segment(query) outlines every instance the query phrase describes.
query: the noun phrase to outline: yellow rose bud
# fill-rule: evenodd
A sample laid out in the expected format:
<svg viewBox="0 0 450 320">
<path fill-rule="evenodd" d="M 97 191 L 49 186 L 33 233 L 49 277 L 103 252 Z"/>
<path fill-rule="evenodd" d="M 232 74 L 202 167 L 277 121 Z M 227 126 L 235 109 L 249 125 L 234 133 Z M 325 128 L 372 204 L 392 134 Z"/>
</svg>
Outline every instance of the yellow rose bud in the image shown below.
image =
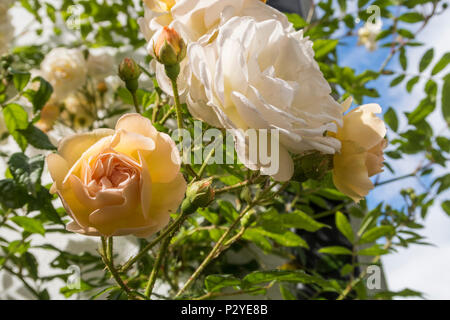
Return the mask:
<svg viewBox="0 0 450 320">
<path fill-rule="evenodd" d="M 161 31 L 157 38 L 153 48 L 156 59 L 161 63 L 169 66 L 178 64 L 185 58 L 187 49 L 184 41 L 176 31 L 172 28 L 164 27 Z"/>
<path fill-rule="evenodd" d="M 383 171 L 383 151 L 387 143 L 384 138 L 387 130 L 384 121 L 374 115 L 382 112 L 381 106 L 375 104 L 369 104 L 358 107 L 344 116 L 344 126 L 337 131 L 336 138 L 342 142 L 341 152 L 334 155 L 333 181 L 337 189 L 352 198 L 355 202 L 359 202 L 363 198 L 375 187 L 369 178 L 374 175 Z M 352 100 L 348 100 L 343 104 L 350 106 Z"/>
<path fill-rule="evenodd" d="M 180 157 L 174 141 L 167 135 L 156 130 L 148 119 L 138 114 L 127 114 L 119 119 L 115 129 L 99 129 L 89 133 L 79 134 L 63 139 L 59 144 L 58 153 L 49 155 L 47 159 L 48 168 L 54 182 L 51 191 L 58 194 L 66 210 L 73 220 L 66 228 L 71 231 L 86 235 L 101 236 L 117 236 L 133 234 L 138 237 L 147 237 L 159 231 L 168 224 L 171 213 L 175 212 L 183 199 L 186 188 L 186 182 L 180 171 Z"/>
</svg>

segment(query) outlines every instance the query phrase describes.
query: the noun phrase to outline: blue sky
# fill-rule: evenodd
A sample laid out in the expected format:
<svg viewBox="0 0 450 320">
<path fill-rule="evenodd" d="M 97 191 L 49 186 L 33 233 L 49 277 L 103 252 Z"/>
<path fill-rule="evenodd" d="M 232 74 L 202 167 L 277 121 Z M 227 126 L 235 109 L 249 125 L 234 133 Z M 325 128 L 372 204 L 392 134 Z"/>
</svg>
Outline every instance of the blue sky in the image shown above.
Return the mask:
<svg viewBox="0 0 450 320">
<path fill-rule="evenodd" d="M 383 261 L 390 290 L 398 291 L 406 287 L 424 292 L 427 299 L 450 299 L 450 277 L 448 273 L 450 265 L 450 218 L 443 211 L 440 206 L 442 199 L 450 199 L 450 193 L 446 192 L 436 200 L 425 221 L 425 228 L 419 233 L 427 237 L 427 240 L 436 246 L 413 246 L 407 249 L 401 249 L 396 253 L 384 257 Z M 364 103 L 379 103 L 385 113 L 389 107 L 393 107 L 397 112 L 400 118 L 400 131 L 404 130 L 407 125 L 405 118 L 401 116 L 402 112 L 413 110 L 424 96 L 423 89 L 425 80 L 421 80 L 410 94 L 405 90 L 405 82 L 394 88 L 389 87 L 392 78 L 384 77 L 370 83 L 369 86 L 377 88 L 381 96 L 380 98 L 367 98 Z M 431 47 L 435 47 L 435 56 L 433 64 L 446 52 L 450 51 L 450 43 L 441 36 L 450 34 L 450 9 L 445 13 L 435 18 L 419 36 L 418 41 L 425 43 L 425 46 L 409 49 L 407 74 L 418 74 L 418 64 L 425 50 Z M 340 46 L 338 50 L 340 65 L 353 67 L 359 73 L 369 69 L 378 70 L 389 53 L 390 48 L 380 48 L 374 52 L 369 52 L 363 47 L 356 47 L 357 37 L 345 38 L 346 46 Z M 372 192 L 367 199 L 370 208 L 384 200 L 394 207 L 401 208 L 404 203 L 398 191 L 406 187 L 412 187 L 422 193 L 426 190 L 416 178 L 410 178 L 379 187 Z M 387 170 L 381 174 L 380 181 L 412 172 L 417 166 L 422 157 L 414 156 L 405 156 L 405 158 L 397 161 L 388 160 L 397 172 L 393 175 Z M 442 118 L 440 103 L 435 112 L 429 116 L 428 120 L 434 131 L 449 137 L 449 133 Z M 389 70 L 401 71 L 397 55 L 388 66 Z M 438 176 L 448 172 L 447 168 L 440 168 L 434 173 Z M 440 78 L 449 72 L 448 68 L 439 74 Z M 429 185 L 429 180 L 422 180 L 422 184 Z M 421 76 L 427 76 L 430 71 L 425 71 Z M 388 137 L 392 137 L 392 132 L 388 132 Z M 390 23 L 385 20 L 384 27 Z M 414 28 L 419 27 L 422 23 L 418 23 Z"/>
</svg>

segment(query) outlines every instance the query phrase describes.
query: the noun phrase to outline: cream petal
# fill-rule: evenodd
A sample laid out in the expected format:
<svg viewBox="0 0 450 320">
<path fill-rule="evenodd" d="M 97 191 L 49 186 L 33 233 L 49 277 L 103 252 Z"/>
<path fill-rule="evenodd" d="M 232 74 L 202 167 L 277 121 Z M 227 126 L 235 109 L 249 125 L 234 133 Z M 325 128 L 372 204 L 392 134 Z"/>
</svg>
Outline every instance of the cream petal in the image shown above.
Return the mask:
<svg viewBox="0 0 450 320">
<path fill-rule="evenodd" d="M 344 141 L 342 145 L 341 153 L 334 156 L 333 180 L 337 189 L 352 198 L 355 202 L 359 202 L 364 197 L 375 187 L 369 178 L 366 163 L 367 152 L 352 141 Z"/>
<path fill-rule="evenodd" d="M 66 230 L 72 232 L 77 233 L 88 236 L 101 236 L 101 234 L 95 228 L 91 227 L 84 228 L 79 225 L 74 221 L 72 221 L 66 226 Z"/>
<path fill-rule="evenodd" d="M 154 139 L 158 132 L 152 124 L 150 120 L 136 113 L 131 113 L 124 115 L 117 121 L 115 129 L 120 130 L 122 129 L 128 132 L 132 132 L 138 134 Z"/>
<path fill-rule="evenodd" d="M 266 166 L 261 168 L 261 174 L 269 174 L 275 181 L 284 182 L 288 181 L 292 178 L 294 171 L 294 163 L 292 158 L 287 150 L 281 145 L 280 146 L 279 152 L 278 169 L 276 173 L 272 173 L 272 170 L 268 171 L 269 170 Z"/>
<path fill-rule="evenodd" d="M 145 219 L 149 218 L 150 211 L 150 207 L 152 192 L 152 182 L 148 167 L 146 162 L 142 155 L 142 152 L 139 152 L 139 159 L 142 169 L 141 174 L 140 189 L 141 187 L 140 193 L 141 207 L 142 213 Z"/>
<path fill-rule="evenodd" d="M 374 114 L 381 112 L 381 108 L 375 104 L 371 104 L 357 108 L 344 116 L 344 126 L 338 131 L 337 135 L 338 139 L 342 141 L 347 140 L 354 141 L 367 150 L 368 150 L 380 143 L 385 136 L 387 131 L 386 127 L 383 121 Z"/>
<path fill-rule="evenodd" d="M 256 109 L 252 102 L 245 97 L 245 96 L 240 93 L 235 91 L 231 95 L 232 100 L 241 118 L 250 128 L 257 129 L 265 129 L 269 128 L 269 123 L 264 119 L 262 114 Z"/>
<path fill-rule="evenodd" d="M 141 152 L 143 157 L 147 163 L 151 178 L 153 183 L 167 183 L 172 181 L 176 177 L 180 170 L 181 164 L 181 160 L 180 155 L 175 143 L 171 138 L 171 137 L 164 133 L 158 133 L 154 139 L 156 143 L 156 149 L 150 152 L 146 151 Z"/>
<path fill-rule="evenodd" d="M 112 145 L 113 149 L 118 152 L 131 156 L 138 160 L 137 152 L 140 150 L 148 151 L 152 151 L 156 148 L 154 139 L 137 133 L 125 131 L 124 129 L 120 129 L 115 133 L 120 137 L 117 139 L 115 139 L 115 145 Z"/>
<path fill-rule="evenodd" d="M 140 182 L 136 180 L 132 180 L 122 191 L 122 203 L 115 205 L 103 204 L 97 207 L 98 209 L 91 213 L 89 217 L 89 223 L 101 232 L 103 235 L 108 236 L 113 234 L 118 229 L 124 226 L 132 225 L 135 222 L 143 221 L 142 215 L 136 210 L 139 205 L 139 200 L 140 196 L 139 192 Z M 141 225 L 138 222 L 137 225 Z"/>
<path fill-rule="evenodd" d="M 150 213 L 149 214 L 151 221 L 158 221 L 158 224 L 166 219 L 169 213 L 173 213 L 176 211 L 184 197 L 187 186 L 187 184 L 182 174 L 178 173 L 176 177 L 171 182 L 167 183 L 153 183 L 151 193 Z"/>
<path fill-rule="evenodd" d="M 63 157 L 67 161 L 69 168 L 73 166 L 76 162 L 81 157 L 83 153 L 100 140 L 105 137 L 110 136 L 114 134 L 114 130 L 110 129 L 98 129 L 91 132 L 78 134 L 62 139 L 58 146 L 58 151 L 59 155 Z"/>
<path fill-rule="evenodd" d="M 108 189 L 98 192 L 94 197 L 89 195 L 86 184 L 85 186 L 78 177 L 72 174 L 69 178 L 70 186 L 79 201 L 85 205 L 88 209 L 94 210 L 99 207 L 120 205 L 124 203 L 124 198 L 122 190 L 118 189 Z"/>
<path fill-rule="evenodd" d="M 55 193 L 59 188 L 59 190 L 63 188 L 63 182 L 66 175 L 69 170 L 69 166 L 66 160 L 58 154 L 51 154 L 47 156 L 47 163 L 48 169 L 52 178 L 54 182 L 54 188 L 52 185 L 52 193 Z"/>
</svg>

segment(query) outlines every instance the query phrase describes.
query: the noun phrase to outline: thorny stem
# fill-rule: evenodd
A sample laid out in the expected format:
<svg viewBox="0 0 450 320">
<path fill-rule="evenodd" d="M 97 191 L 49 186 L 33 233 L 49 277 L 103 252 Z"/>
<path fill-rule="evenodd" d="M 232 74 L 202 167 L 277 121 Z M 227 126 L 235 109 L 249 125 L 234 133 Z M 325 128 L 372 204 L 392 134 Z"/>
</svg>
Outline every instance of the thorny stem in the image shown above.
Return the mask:
<svg viewBox="0 0 450 320">
<path fill-rule="evenodd" d="M 113 237 L 106 238 L 101 236 L 102 246 L 102 254 L 101 254 L 103 261 L 117 283 L 125 292 L 129 298 L 133 298 L 137 296 L 123 281 L 116 269 L 115 270 L 113 259 Z"/>
<path fill-rule="evenodd" d="M 169 235 L 169 233 L 177 229 L 184 221 L 188 217 L 182 214 L 179 214 L 179 215 L 175 221 L 170 225 L 156 238 L 151 242 L 144 247 L 135 257 L 130 259 L 126 263 L 120 270 L 120 272 L 126 272 L 132 267 L 134 263 L 141 259 L 144 255 L 158 243 L 167 236 Z"/>
<path fill-rule="evenodd" d="M 180 297 L 193 283 L 203 271 L 209 263 L 220 255 L 223 246 L 226 240 L 238 224 L 243 217 L 264 197 L 277 183 L 273 183 L 262 192 L 261 195 L 245 208 L 233 222 L 229 228 L 228 228 L 217 242 L 213 248 L 208 255 L 196 270 L 191 276 L 185 284 L 178 292 L 175 297 L 176 298 Z M 232 244 L 227 242 L 227 246 Z"/>
<path fill-rule="evenodd" d="M 146 287 L 145 294 L 146 297 L 150 298 L 152 293 L 161 264 L 162 261 L 165 253 L 172 237 L 168 235 L 163 241 L 156 260 L 155 262 Z"/>
</svg>

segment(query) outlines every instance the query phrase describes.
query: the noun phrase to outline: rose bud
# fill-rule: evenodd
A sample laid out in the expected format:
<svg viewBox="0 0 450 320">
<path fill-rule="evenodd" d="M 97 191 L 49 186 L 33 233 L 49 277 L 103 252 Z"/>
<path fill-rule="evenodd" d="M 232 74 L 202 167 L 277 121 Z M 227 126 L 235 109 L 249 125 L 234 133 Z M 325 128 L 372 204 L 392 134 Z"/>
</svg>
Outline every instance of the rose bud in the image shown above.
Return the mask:
<svg viewBox="0 0 450 320">
<path fill-rule="evenodd" d="M 186 198 L 183 202 L 181 207 L 184 214 L 191 214 L 195 212 L 199 208 L 207 207 L 215 198 L 215 192 L 212 186 L 212 177 L 204 180 L 196 182 L 189 186 L 186 192 Z"/>
<path fill-rule="evenodd" d="M 102 81 L 98 83 L 97 87 L 97 91 L 101 94 L 103 94 L 107 92 L 108 90 L 107 84 L 103 81 Z"/>
<path fill-rule="evenodd" d="M 187 49 L 185 42 L 175 30 L 174 28 L 164 27 L 159 34 L 156 41 L 153 46 L 154 55 L 159 62 L 165 65 L 170 66 L 179 64 L 185 57 Z"/>
<path fill-rule="evenodd" d="M 138 89 L 138 79 L 140 76 L 142 72 L 140 68 L 136 62 L 133 59 L 129 58 L 125 58 L 121 63 L 119 66 L 119 77 L 125 82 L 126 86 L 129 91 L 134 92 Z"/>
</svg>

